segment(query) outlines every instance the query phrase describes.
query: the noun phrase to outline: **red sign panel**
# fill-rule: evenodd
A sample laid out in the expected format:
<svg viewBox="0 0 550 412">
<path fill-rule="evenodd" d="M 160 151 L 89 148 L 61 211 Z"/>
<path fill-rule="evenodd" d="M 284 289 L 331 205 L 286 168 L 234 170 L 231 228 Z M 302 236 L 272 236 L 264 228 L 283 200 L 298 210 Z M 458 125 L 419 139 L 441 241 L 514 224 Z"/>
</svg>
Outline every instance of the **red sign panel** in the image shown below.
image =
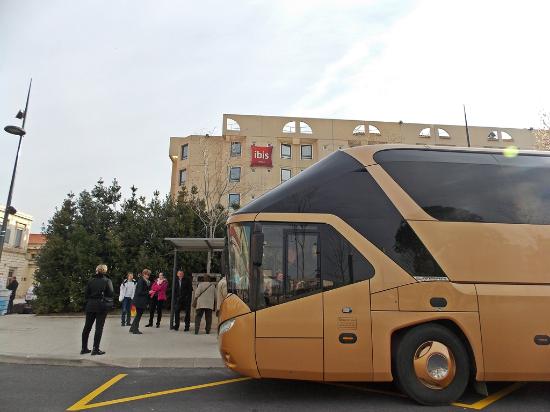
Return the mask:
<svg viewBox="0 0 550 412">
<path fill-rule="evenodd" d="M 264 147 L 252 145 L 251 148 L 251 166 L 257 166 L 272 167 L 272 154 L 273 146 L 268 146 Z"/>
</svg>

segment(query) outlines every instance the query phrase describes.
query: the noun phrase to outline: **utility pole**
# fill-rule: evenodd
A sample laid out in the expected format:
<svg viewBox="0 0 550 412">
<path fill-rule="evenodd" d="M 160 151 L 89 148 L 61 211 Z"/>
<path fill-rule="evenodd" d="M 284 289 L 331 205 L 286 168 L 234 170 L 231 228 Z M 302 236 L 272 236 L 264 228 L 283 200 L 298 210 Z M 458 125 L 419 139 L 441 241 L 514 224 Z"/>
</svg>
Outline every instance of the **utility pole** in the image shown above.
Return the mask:
<svg viewBox="0 0 550 412">
<path fill-rule="evenodd" d="M 470 147 L 471 147 L 469 132 L 469 130 L 468 125 L 466 111 L 465 106 L 463 103 L 463 108 L 465 124 L 467 141 L 467 146 Z"/>
</svg>

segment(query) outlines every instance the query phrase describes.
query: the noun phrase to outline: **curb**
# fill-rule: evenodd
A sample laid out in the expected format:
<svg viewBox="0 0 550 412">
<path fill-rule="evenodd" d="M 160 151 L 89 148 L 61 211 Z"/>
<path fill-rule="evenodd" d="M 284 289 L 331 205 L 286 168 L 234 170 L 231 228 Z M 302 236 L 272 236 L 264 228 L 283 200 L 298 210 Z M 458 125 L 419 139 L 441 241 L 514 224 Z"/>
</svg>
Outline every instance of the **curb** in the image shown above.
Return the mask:
<svg viewBox="0 0 550 412">
<path fill-rule="evenodd" d="M 60 356 L 54 357 L 36 354 L 30 355 L 4 354 L 0 354 L 0 363 L 41 365 L 86 367 L 109 366 L 128 368 L 154 368 L 158 367 L 167 368 L 225 368 L 223 361 L 219 358 L 112 358 L 104 357 L 100 360 L 91 359 L 90 355 L 82 355 L 82 357 L 66 357 Z"/>
</svg>

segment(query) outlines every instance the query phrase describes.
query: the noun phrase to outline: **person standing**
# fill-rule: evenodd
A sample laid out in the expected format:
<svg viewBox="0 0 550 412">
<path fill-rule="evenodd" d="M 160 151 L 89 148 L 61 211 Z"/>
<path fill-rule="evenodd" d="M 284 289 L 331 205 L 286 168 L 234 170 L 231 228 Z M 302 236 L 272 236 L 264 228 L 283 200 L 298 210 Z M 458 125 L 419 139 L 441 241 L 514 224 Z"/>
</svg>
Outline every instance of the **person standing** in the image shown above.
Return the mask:
<svg viewBox="0 0 550 412">
<path fill-rule="evenodd" d="M 216 316 L 219 317 L 221 306 L 228 293 L 227 288 L 227 280 L 225 276 L 223 276 L 218 283 L 216 287 Z"/>
<path fill-rule="evenodd" d="M 19 285 L 16 276 L 12 276 L 11 280 L 8 284 L 6 289 L 11 290 L 11 293 L 9 299 L 7 310 L 7 314 L 11 314 L 13 311 L 13 305 L 17 290 Z"/>
<path fill-rule="evenodd" d="M 135 334 L 143 334 L 139 329 L 139 325 L 141 318 L 149 303 L 150 298 L 149 297 L 150 283 L 149 279 L 151 272 L 149 269 L 144 269 L 137 283 L 133 300 L 133 304 L 135 305 L 136 309 L 136 314 L 130 328 L 129 332 Z"/>
<path fill-rule="evenodd" d="M 85 290 L 85 299 L 86 303 L 85 307 L 86 317 L 85 324 L 82 333 L 82 345 L 81 354 L 86 354 L 91 352 L 91 355 L 102 355 L 106 353 L 100 349 L 100 344 L 104 325 L 108 310 L 112 309 L 114 292 L 111 280 L 106 276 L 108 268 L 105 264 L 101 264 L 96 267 L 96 273 L 88 283 Z M 92 352 L 88 348 L 88 340 L 90 332 L 95 321 L 95 332 Z"/>
<path fill-rule="evenodd" d="M 134 296 L 136 285 L 136 281 L 134 277 L 133 273 L 129 272 L 126 279 L 122 283 L 120 287 L 119 300 L 121 303 L 121 326 L 130 326 L 131 312 L 131 308 L 132 300 Z"/>
<path fill-rule="evenodd" d="M 180 316 L 182 309 L 185 313 L 184 324 L 184 331 L 189 331 L 190 325 L 190 314 L 192 293 L 193 291 L 191 278 L 185 275 L 184 270 L 178 270 L 176 281 L 174 287 L 175 288 L 174 295 L 175 299 L 174 300 L 174 330 L 178 332 L 180 324 Z"/>
<path fill-rule="evenodd" d="M 195 292 L 194 305 L 196 309 L 195 326 L 195 334 L 199 333 L 200 326 L 203 314 L 205 315 L 206 320 L 206 324 L 205 328 L 206 334 L 210 333 L 212 318 L 212 313 L 216 306 L 216 291 L 215 284 L 210 282 L 210 277 L 206 274 L 199 284 Z"/>
<path fill-rule="evenodd" d="M 167 299 L 166 293 L 168 284 L 168 282 L 165 278 L 163 273 L 161 272 L 158 276 L 157 280 L 154 281 L 150 290 L 149 295 L 151 299 L 150 308 L 150 315 L 149 322 L 145 327 L 152 327 L 154 318 L 155 311 L 156 309 L 157 315 L 156 327 L 159 328 L 162 316 L 162 312 L 164 303 Z"/>
</svg>

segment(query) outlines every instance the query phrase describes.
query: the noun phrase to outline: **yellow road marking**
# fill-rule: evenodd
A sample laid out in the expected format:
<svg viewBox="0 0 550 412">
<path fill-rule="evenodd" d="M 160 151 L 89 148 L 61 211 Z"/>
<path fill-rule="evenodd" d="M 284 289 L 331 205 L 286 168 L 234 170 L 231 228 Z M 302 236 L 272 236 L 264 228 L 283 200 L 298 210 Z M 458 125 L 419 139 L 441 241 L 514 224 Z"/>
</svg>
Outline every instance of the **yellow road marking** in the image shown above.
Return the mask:
<svg viewBox="0 0 550 412">
<path fill-rule="evenodd" d="M 453 406 L 477 410 L 481 410 L 517 390 L 526 384 L 525 383 L 519 382 L 506 387 L 497 392 L 472 404 L 461 403 L 457 402 L 450 404 Z M 365 387 L 356 386 L 351 384 L 329 383 L 330 385 L 358 390 L 366 392 L 374 393 L 399 397 L 408 397 L 401 393 Z"/>
<path fill-rule="evenodd" d="M 500 390 L 489 396 L 479 401 L 472 404 L 454 403 L 451 405 L 455 406 L 477 410 L 481 410 L 492 404 L 502 398 L 521 388 L 525 383 L 521 382 L 517 382 Z"/>
<path fill-rule="evenodd" d="M 67 409 L 67 411 L 77 411 L 101 407 L 122 403 L 162 396 L 177 393 L 212 387 L 248 380 L 252 378 L 244 377 L 231 379 L 203 384 L 179 388 L 133 396 L 116 399 L 102 402 L 89 403 L 95 398 L 103 392 L 126 376 L 128 374 L 119 374 L 96 389 L 84 397 L 76 403 Z"/>
<path fill-rule="evenodd" d="M 96 397 L 103 392 L 122 379 L 128 375 L 126 374 L 119 374 L 114 377 L 100 386 L 98 388 L 91 392 L 69 408 L 68 407 L 67 411 L 76 411 L 84 409 L 88 404 L 90 402 Z"/>
</svg>

